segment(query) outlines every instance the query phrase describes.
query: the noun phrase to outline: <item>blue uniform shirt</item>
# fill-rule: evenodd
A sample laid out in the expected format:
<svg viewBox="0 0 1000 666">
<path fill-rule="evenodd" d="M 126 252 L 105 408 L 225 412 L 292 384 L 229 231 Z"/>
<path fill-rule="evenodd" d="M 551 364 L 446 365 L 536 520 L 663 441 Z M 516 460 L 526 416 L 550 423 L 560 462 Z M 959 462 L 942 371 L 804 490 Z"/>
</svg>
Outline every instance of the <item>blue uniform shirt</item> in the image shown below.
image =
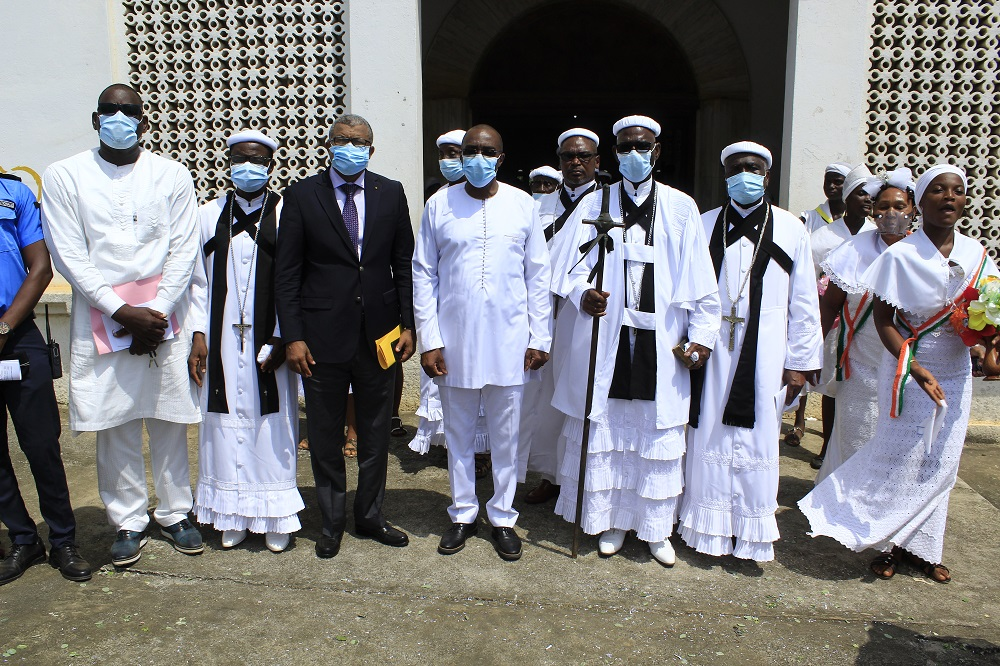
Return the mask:
<svg viewBox="0 0 1000 666">
<path fill-rule="evenodd" d="M 43 239 L 43 234 L 36 199 L 30 188 L 16 180 L 0 177 L 0 316 L 6 312 L 28 274 L 20 251 L 25 247 Z"/>
</svg>

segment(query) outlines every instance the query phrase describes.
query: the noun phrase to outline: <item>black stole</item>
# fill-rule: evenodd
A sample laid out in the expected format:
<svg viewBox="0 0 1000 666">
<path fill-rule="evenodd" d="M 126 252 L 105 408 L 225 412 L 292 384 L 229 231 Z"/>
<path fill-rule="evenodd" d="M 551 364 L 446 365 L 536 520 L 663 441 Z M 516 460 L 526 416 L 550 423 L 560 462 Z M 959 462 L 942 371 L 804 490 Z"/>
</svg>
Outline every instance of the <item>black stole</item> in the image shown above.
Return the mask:
<svg viewBox="0 0 1000 666">
<path fill-rule="evenodd" d="M 228 228 L 231 211 L 234 222 L 232 232 L 233 238 L 245 230 L 258 246 L 255 268 L 254 299 L 254 319 L 252 323 L 252 349 L 258 350 L 270 339 L 276 323 L 273 270 L 277 224 L 276 207 L 282 197 L 274 192 L 268 193 L 266 209 L 247 215 L 235 202 L 235 195 L 230 191 L 217 223 L 215 236 L 203 246 L 206 258 L 215 251 L 213 262 L 213 284 L 210 307 L 208 374 L 208 412 L 229 413 L 221 354 L 225 304 L 228 289 L 227 272 L 230 257 Z M 279 409 L 277 385 L 274 373 L 264 373 L 254 359 L 262 417 Z"/>
<path fill-rule="evenodd" d="M 560 187 L 560 200 L 564 207 L 564 211 L 549 225 L 543 231 L 547 243 L 554 235 L 560 231 L 569 217 L 575 210 L 584 197 L 596 189 L 596 182 L 579 195 L 575 200 L 571 200 L 564 187 Z"/>
<path fill-rule="evenodd" d="M 654 330 L 637 329 L 634 351 L 630 343 L 630 327 L 622 325 L 614 370 L 608 398 L 631 400 L 655 400 L 656 380 L 656 339 Z M 619 184 L 619 192 L 626 231 L 636 224 L 646 233 L 645 245 L 653 246 L 653 220 L 655 185 L 641 206 L 637 206 L 626 194 L 623 187 Z M 654 264 L 645 264 L 640 290 L 639 312 L 655 312 Z M 630 289 L 627 261 L 622 261 L 625 274 L 626 306 Z"/>
<path fill-rule="evenodd" d="M 723 425 L 752 429 L 755 424 L 755 385 L 760 313 L 763 290 L 763 279 L 768 266 L 772 260 L 783 270 L 790 275 L 794 262 L 773 240 L 774 219 L 772 215 L 761 238 L 760 227 L 770 212 L 770 204 L 766 201 L 744 219 L 734 208 L 728 218 L 736 223 L 734 228 L 727 233 L 727 241 L 730 246 L 745 237 L 755 244 L 762 243 L 756 260 L 752 266 L 749 287 L 749 309 L 746 322 L 742 324 L 747 327 L 722 420 Z M 692 392 L 689 419 L 689 426 L 698 427 L 705 372 L 704 368 L 691 372 Z M 726 207 L 722 208 L 718 216 L 709 247 L 717 278 L 720 274 L 725 251 L 722 240 L 723 223 Z M 722 340 L 728 333 L 723 325 L 719 344 L 728 344 L 728 339 Z"/>
</svg>

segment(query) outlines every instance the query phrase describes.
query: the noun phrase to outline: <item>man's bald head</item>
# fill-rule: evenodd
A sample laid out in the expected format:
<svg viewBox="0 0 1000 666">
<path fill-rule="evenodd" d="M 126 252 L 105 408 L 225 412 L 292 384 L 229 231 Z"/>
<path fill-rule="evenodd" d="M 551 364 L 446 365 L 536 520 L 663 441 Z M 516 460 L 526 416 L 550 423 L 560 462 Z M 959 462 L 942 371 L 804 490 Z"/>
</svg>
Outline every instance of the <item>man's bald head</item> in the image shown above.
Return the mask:
<svg viewBox="0 0 1000 666">
<path fill-rule="evenodd" d="M 491 126 L 486 124 L 481 124 L 471 127 L 466 133 L 463 142 L 463 149 L 467 146 L 491 147 L 495 149 L 498 154 L 503 153 L 503 143 L 502 138 L 497 130 Z"/>
<path fill-rule="evenodd" d="M 142 104 L 143 100 L 137 91 L 129 85 L 120 83 L 116 83 L 109 86 L 103 90 L 98 99 L 98 104 L 106 103 Z"/>
</svg>

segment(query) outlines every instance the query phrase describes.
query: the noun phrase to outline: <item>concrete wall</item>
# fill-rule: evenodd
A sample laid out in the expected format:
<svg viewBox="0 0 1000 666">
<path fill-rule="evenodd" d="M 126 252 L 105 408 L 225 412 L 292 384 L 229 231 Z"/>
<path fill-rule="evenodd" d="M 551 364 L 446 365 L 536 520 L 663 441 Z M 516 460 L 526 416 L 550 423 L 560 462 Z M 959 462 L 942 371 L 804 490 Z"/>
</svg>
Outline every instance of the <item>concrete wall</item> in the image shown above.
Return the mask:
<svg viewBox="0 0 1000 666">
<path fill-rule="evenodd" d="M 781 205 L 796 213 L 814 207 L 823 200 L 822 185 L 825 166 L 833 161 L 862 162 L 864 158 L 871 20 L 873 0 L 792 0 L 789 15 L 784 117 L 784 136 L 781 159 L 786 168 L 781 175 Z"/>
</svg>

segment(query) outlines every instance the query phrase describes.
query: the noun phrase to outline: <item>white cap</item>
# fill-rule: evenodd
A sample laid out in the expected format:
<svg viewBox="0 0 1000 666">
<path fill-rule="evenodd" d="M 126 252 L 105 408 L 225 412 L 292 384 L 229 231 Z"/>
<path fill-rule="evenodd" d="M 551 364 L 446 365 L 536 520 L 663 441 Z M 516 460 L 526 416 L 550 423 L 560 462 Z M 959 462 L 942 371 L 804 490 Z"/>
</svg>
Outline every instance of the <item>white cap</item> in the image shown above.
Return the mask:
<svg viewBox="0 0 1000 666">
<path fill-rule="evenodd" d="M 960 176 L 966 189 L 968 188 L 968 181 L 964 170 L 959 167 L 945 163 L 935 165 L 923 172 L 916 182 L 915 191 L 915 200 L 918 208 L 921 208 L 921 200 L 926 190 L 937 176 L 947 173 L 953 173 Z"/>
<path fill-rule="evenodd" d="M 839 162 L 828 164 L 825 170 L 825 173 L 836 173 L 842 176 L 846 177 L 853 167 L 849 163 Z"/>
<path fill-rule="evenodd" d="M 599 147 L 599 138 L 597 134 L 590 130 L 583 128 L 573 128 L 560 134 L 557 141 L 557 148 L 561 147 L 562 143 L 567 139 L 576 136 L 584 137 L 593 141 Z"/>
<path fill-rule="evenodd" d="M 729 156 L 736 154 L 746 153 L 758 156 L 764 159 L 766 164 L 766 168 L 770 169 L 772 165 L 772 154 L 767 148 L 757 143 L 749 141 L 742 141 L 731 144 L 722 150 L 720 160 L 723 165 Z"/>
<path fill-rule="evenodd" d="M 654 120 L 646 116 L 638 115 L 624 117 L 615 123 L 613 127 L 613 134 L 617 135 L 622 130 L 626 128 L 636 126 L 646 128 L 653 132 L 655 137 L 659 137 L 661 130 L 661 126 Z"/>
<path fill-rule="evenodd" d="M 226 142 L 227 146 L 231 147 L 236 144 L 252 142 L 261 144 L 266 146 L 273 151 L 277 151 L 278 144 L 262 132 L 257 130 L 244 130 L 237 133 L 230 135 Z"/>
<path fill-rule="evenodd" d="M 865 164 L 860 164 L 852 169 L 845 178 L 842 190 L 842 196 L 844 200 L 857 188 L 870 183 L 876 179 Z"/>
<path fill-rule="evenodd" d="M 546 177 L 554 180 L 558 183 L 561 183 L 563 179 L 562 174 L 554 168 L 549 166 L 543 166 L 532 170 L 529 174 L 529 181 L 533 180 L 537 177 Z"/>
<path fill-rule="evenodd" d="M 466 132 L 461 129 L 455 129 L 439 136 L 436 141 L 437 148 L 440 148 L 444 145 L 456 145 L 461 146 Z"/>
</svg>

